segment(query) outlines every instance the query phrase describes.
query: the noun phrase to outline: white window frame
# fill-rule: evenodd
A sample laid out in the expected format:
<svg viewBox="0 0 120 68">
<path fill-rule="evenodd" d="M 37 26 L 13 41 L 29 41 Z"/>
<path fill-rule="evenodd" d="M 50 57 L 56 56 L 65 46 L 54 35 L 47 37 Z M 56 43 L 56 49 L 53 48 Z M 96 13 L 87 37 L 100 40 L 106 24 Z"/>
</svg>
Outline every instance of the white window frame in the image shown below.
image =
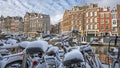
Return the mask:
<svg viewBox="0 0 120 68">
<path fill-rule="evenodd" d="M 93 19 L 91 17 L 90 22 L 93 22 Z"/>
<path fill-rule="evenodd" d="M 96 25 L 95 23 L 94 28 L 97 29 L 97 24 Z"/>
<path fill-rule="evenodd" d="M 109 20 L 107 18 L 105 22 L 107 25 L 109 22 Z"/>
<path fill-rule="evenodd" d="M 93 12 L 90 12 L 90 16 L 93 16 Z"/>
<path fill-rule="evenodd" d="M 116 14 L 112 14 L 112 19 L 116 19 Z"/>
<path fill-rule="evenodd" d="M 87 24 L 86 29 L 88 29 L 88 25 Z"/>
<path fill-rule="evenodd" d="M 117 27 L 113 27 L 112 30 L 113 31 L 117 31 Z"/>
<path fill-rule="evenodd" d="M 86 23 L 88 23 L 88 19 L 86 19 Z"/>
<path fill-rule="evenodd" d="M 109 18 L 109 13 L 106 13 L 106 18 Z"/>
<path fill-rule="evenodd" d="M 93 29 L 93 27 L 94 26 L 90 25 L 90 29 Z"/>
<path fill-rule="evenodd" d="M 104 27 L 102 25 L 101 30 L 103 30 L 104 30 Z M 102 28 L 103 28 L 103 29 L 102 29 Z"/>
<path fill-rule="evenodd" d="M 104 20 L 102 18 L 100 21 L 101 24 L 104 24 Z"/>
<path fill-rule="evenodd" d="M 97 18 L 94 18 L 94 22 L 97 22 Z"/>
<path fill-rule="evenodd" d="M 104 18 L 104 14 L 100 14 L 100 17 L 103 18 Z"/>
<path fill-rule="evenodd" d="M 115 20 L 113 20 L 113 24 L 116 25 L 117 23 L 117 21 Z"/>
<path fill-rule="evenodd" d="M 94 12 L 94 15 L 97 16 L 97 12 L 98 11 Z"/>
<path fill-rule="evenodd" d="M 79 26 L 80 31 L 81 30 L 81 26 Z"/>
<path fill-rule="evenodd" d="M 88 12 L 86 12 L 86 17 L 88 17 Z"/>
</svg>

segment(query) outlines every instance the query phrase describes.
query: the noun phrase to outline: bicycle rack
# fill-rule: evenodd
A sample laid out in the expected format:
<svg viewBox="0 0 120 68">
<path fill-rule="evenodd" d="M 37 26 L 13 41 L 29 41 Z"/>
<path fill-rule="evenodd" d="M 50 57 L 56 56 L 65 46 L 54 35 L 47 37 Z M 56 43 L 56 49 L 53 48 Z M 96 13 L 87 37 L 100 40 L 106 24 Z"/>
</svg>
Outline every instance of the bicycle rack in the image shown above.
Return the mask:
<svg viewBox="0 0 120 68">
<path fill-rule="evenodd" d="M 110 68 L 110 61 L 109 63 L 110 56 L 109 58 L 110 54 L 109 55 L 110 52 L 110 44 L 113 40 L 114 42 L 114 46 L 116 46 L 118 42 L 119 40 L 120 42 L 120 39 L 118 39 L 118 36 L 115 36 L 115 38 L 110 40 L 109 42 L 108 51 L 108 62 L 109 68 Z M 116 67 L 114 65 L 116 65 L 114 64 L 118 62 L 119 64 L 119 68 L 120 66 L 120 46 L 118 46 L 118 51 L 117 60 L 116 58 L 115 62 L 112 63 L 113 67 L 112 65 L 112 68 Z"/>
</svg>

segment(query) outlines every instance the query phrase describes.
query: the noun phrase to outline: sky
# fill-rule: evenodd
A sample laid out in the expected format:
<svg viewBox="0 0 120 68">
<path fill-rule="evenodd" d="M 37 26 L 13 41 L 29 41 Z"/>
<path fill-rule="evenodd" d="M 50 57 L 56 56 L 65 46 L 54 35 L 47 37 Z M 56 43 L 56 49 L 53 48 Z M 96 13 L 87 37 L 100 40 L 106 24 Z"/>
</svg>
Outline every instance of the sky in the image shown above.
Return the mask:
<svg viewBox="0 0 120 68">
<path fill-rule="evenodd" d="M 74 7 L 72 6 L 79 6 L 91 3 L 98 3 L 99 7 L 108 7 L 112 8 L 116 6 L 118 4 L 120 4 L 120 0 L 0 0 L 0 15 L 7 16 L 22 16 L 22 17 L 24 16 L 26 12 L 36 12 L 44 14 L 46 14 L 50 15 L 51 20 L 51 24 L 55 24 L 58 23 L 59 20 L 62 19 L 63 15 L 65 10 L 70 10 Z"/>
</svg>

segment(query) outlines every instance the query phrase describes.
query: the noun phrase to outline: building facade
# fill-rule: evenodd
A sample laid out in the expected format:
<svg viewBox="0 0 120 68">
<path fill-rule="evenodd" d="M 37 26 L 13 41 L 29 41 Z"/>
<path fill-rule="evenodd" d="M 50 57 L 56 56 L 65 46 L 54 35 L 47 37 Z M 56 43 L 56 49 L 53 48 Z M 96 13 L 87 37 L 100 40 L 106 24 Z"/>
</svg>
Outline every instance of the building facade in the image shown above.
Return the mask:
<svg viewBox="0 0 120 68">
<path fill-rule="evenodd" d="M 37 13 L 33 12 L 31 13 L 27 12 L 24 17 L 24 31 L 26 35 L 30 36 L 35 37 L 36 32 L 38 31 L 42 33 L 44 35 L 45 34 L 49 34 L 50 32 L 50 16 L 48 15 Z"/>
<path fill-rule="evenodd" d="M 98 36 L 99 32 L 99 28 L 98 30 L 99 26 L 98 21 L 98 15 L 99 13 L 98 8 L 98 4 L 90 4 L 88 9 L 86 9 L 85 16 L 85 25 L 86 35 L 87 39 L 85 40 L 90 41 L 92 40 L 94 36 Z"/>
<path fill-rule="evenodd" d="M 90 4 L 88 5 L 79 6 L 75 6 L 71 9 L 73 10 L 67 10 L 64 12 L 63 21 L 61 23 L 61 31 L 62 33 L 69 32 L 75 29 L 77 29 L 80 33 L 81 37 L 84 37 L 80 40 L 82 41 L 84 41 L 82 42 L 89 40 L 85 38 L 88 37 L 90 37 L 97 36 L 99 31 L 98 26 L 99 28 L 98 24 L 99 26 L 98 21 L 98 12 L 99 14 L 98 9 L 98 4 Z"/>
<path fill-rule="evenodd" d="M 120 5 L 117 5 L 117 23 L 118 35 L 120 35 Z"/>
<path fill-rule="evenodd" d="M 56 24 L 55 23 L 53 30 L 54 28 L 54 33 L 56 34 L 60 34 L 61 29 L 60 27 L 60 25 L 61 27 L 60 22 Z"/>
<path fill-rule="evenodd" d="M 111 32 L 113 36 L 118 35 L 118 31 L 117 26 L 118 25 L 117 22 L 117 8 L 114 7 L 111 11 L 112 17 L 112 32 Z"/>
<path fill-rule="evenodd" d="M 50 30 L 50 34 L 55 33 L 55 26 L 53 25 L 49 25 L 51 26 Z"/>
<path fill-rule="evenodd" d="M 22 17 L 16 16 L 17 17 L 12 17 L 8 16 L 6 17 L 1 16 L 0 19 L 0 27 L 2 32 L 9 34 L 14 34 L 12 33 L 17 34 L 19 34 L 19 27 L 20 23 L 24 22 L 23 21 Z M 21 30 L 23 33 L 23 28 Z"/>
<path fill-rule="evenodd" d="M 63 18 L 63 21 L 61 23 L 61 34 L 70 32 L 71 31 L 71 27 L 70 18 L 69 10 L 65 10 Z"/>
<path fill-rule="evenodd" d="M 21 17 L 15 16 L 17 17 L 12 17 L 12 22 L 11 23 L 10 30 L 11 34 L 17 33 L 15 34 L 21 34 L 23 31 L 23 27 L 22 29 L 23 25 L 20 23 L 23 23 L 23 18 Z M 22 26 L 21 27 L 21 25 L 22 25 Z M 21 31 L 21 32 L 20 33 L 20 31 Z"/>
<path fill-rule="evenodd" d="M 12 21 L 12 17 L 8 16 L 5 18 L 4 17 L 3 28 L 5 33 L 11 33 L 10 29 Z"/>
<path fill-rule="evenodd" d="M 84 23 L 85 19 L 84 17 L 85 13 L 85 9 L 89 7 L 87 6 L 75 6 L 71 9 L 73 10 L 66 10 L 64 13 L 63 19 L 61 23 L 61 33 L 67 33 L 68 31 L 68 33 L 75 29 L 76 29 L 80 32 L 83 33 L 83 31 L 85 28 L 84 24 L 85 22 Z"/>
<path fill-rule="evenodd" d="M 1 32 L 4 31 L 3 27 L 4 29 L 3 23 L 4 25 L 4 17 L 2 15 L 0 18 L 0 30 Z"/>
<path fill-rule="evenodd" d="M 98 14 L 99 18 L 98 16 L 99 29 L 99 33 L 102 35 L 106 34 L 104 33 L 109 33 L 107 34 L 111 35 L 112 27 L 112 17 L 111 12 L 109 8 L 99 8 L 99 16 Z"/>
<path fill-rule="evenodd" d="M 60 33 L 61 31 L 61 21 L 63 20 L 60 20 L 57 24 L 51 25 L 50 34 L 62 34 Z"/>
<path fill-rule="evenodd" d="M 53 25 L 55 26 L 55 33 L 57 34 L 61 34 L 61 25 L 62 19 L 60 19 L 57 24 Z"/>
<path fill-rule="evenodd" d="M 64 33 L 68 32 L 68 33 L 75 29 L 77 29 L 80 33 L 81 37 L 84 37 L 80 40 L 83 41 L 90 41 L 92 40 L 94 36 L 101 36 L 101 34 L 103 34 L 107 32 L 107 34 L 108 32 L 110 36 L 111 35 L 112 27 L 112 17 L 111 12 L 109 8 L 100 8 L 99 9 L 98 4 L 92 4 L 92 3 L 88 5 L 79 6 L 75 6 L 71 9 L 73 10 L 65 10 L 63 17 L 63 21 L 61 23 L 61 32 Z"/>
</svg>

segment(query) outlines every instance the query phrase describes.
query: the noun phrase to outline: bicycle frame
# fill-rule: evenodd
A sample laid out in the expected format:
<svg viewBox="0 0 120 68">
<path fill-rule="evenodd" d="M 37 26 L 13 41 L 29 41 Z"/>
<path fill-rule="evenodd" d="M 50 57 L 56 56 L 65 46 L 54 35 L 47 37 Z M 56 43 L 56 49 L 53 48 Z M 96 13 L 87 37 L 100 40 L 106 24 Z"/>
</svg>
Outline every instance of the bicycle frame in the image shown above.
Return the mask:
<svg viewBox="0 0 120 68">
<path fill-rule="evenodd" d="M 120 39 L 118 39 L 118 36 L 115 36 L 115 39 L 111 39 L 109 42 L 108 51 L 108 62 L 109 68 L 110 68 L 110 61 L 109 63 L 110 56 L 109 58 L 110 54 L 110 47 L 111 49 L 110 44 L 112 41 L 115 41 L 114 46 L 116 46 L 118 42 L 119 40 L 120 42 Z M 112 68 L 116 67 L 114 66 L 118 61 L 119 65 L 120 68 L 120 45 L 118 48 L 118 53 L 117 58 L 112 64 Z"/>
</svg>

